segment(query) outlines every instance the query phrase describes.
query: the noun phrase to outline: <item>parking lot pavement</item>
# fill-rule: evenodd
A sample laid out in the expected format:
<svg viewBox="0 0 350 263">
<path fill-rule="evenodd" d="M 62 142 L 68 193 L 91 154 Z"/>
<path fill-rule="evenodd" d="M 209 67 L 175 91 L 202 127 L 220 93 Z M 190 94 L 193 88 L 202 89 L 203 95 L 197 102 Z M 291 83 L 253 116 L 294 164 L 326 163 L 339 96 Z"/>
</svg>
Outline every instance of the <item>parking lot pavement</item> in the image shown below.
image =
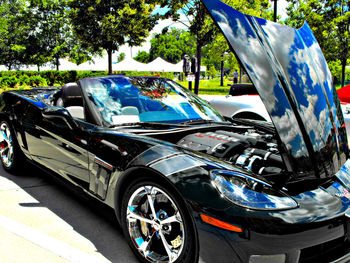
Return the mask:
<svg viewBox="0 0 350 263">
<path fill-rule="evenodd" d="M 30 166 L 25 173 L 15 176 L 9 174 L 0 167 L 0 263 L 24 263 L 33 262 L 37 263 L 86 262 L 100 263 L 113 262 L 138 262 L 125 241 L 111 208 L 98 204 L 96 201 L 71 192 L 66 183 L 62 183 L 34 167 Z"/>
</svg>

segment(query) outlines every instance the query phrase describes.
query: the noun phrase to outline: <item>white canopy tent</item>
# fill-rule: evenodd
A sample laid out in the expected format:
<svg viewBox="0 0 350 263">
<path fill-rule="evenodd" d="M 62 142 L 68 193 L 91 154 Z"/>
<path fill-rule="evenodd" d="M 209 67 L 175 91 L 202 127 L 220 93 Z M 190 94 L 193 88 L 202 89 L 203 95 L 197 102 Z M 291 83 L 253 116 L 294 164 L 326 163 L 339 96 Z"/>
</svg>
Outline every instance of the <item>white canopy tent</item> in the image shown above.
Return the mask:
<svg viewBox="0 0 350 263">
<path fill-rule="evenodd" d="M 113 64 L 113 71 L 136 71 L 143 72 L 141 71 L 154 72 L 182 72 L 183 70 L 183 63 L 181 60 L 179 63 L 175 64 L 170 63 L 159 57 L 147 64 L 141 63 L 137 61 L 130 57 L 129 57 L 116 64 Z M 202 65 L 201 70 L 202 71 L 206 71 L 206 67 Z"/>
<path fill-rule="evenodd" d="M 20 70 L 27 71 L 37 71 L 38 69 L 39 68 L 35 65 L 24 65 L 26 66 L 21 66 Z M 40 69 L 41 71 L 41 66 Z"/>
<path fill-rule="evenodd" d="M 26 70 L 32 70 L 30 69 L 23 68 L 26 66 L 12 66 L 11 70 L 10 71 Z M 0 65 L 0 71 L 9 71 L 8 67 L 4 65 Z"/>
<path fill-rule="evenodd" d="M 148 72 L 149 71 L 156 72 L 178 72 L 178 68 L 176 64 L 173 64 L 166 61 L 160 57 L 159 57 L 147 64 L 147 68 L 149 68 Z"/>
<path fill-rule="evenodd" d="M 59 70 L 62 71 L 77 70 L 78 66 L 74 63 L 71 62 L 65 59 L 59 59 Z M 40 71 L 51 70 L 56 70 L 56 65 L 52 63 L 46 63 L 40 67 Z M 37 66 L 33 65 L 28 65 L 29 69 L 25 69 L 21 68 L 23 70 L 37 70 Z"/>
<path fill-rule="evenodd" d="M 127 71 L 150 72 L 183 72 L 183 62 L 182 59 L 179 63 L 175 64 L 170 63 L 159 57 L 147 64 L 141 63 L 137 61 L 130 57 L 127 57 L 122 61 L 118 63 L 113 63 L 112 66 L 113 71 Z M 88 61 L 79 65 L 77 65 L 65 59 L 59 59 L 59 70 L 64 71 L 70 70 L 83 71 L 108 71 L 108 56 L 106 55 L 102 57 L 93 57 L 92 61 Z M 41 66 L 40 69 L 41 71 L 50 70 L 55 70 L 57 66 L 51 63 L 48 63 Z M 37 71 L 37 66 L 33 65 L 29 65 L 27 66 L 23 66 L 19 69 L 21 70 Z M 4 65 L 0 65 L 0 71 L 7 71 L 8 69 Z M 201 71 L 206 71 L 206 67 L 201 65 Z"/>
<path fill-rule="evenodd" d="M 137 61 L 130 57 L 127 57 L 122 61 L 116 64 L 113 64 L 113 71 L 150 71 L 147 65 L 148 64 L 141 63 Z"/>
<path fill-rule="evenodd" d="M 59 70 L 63 71 L 72 70 L 77 70 L 78 66 L 75 64 L 65 59 L 59 59 Z M 38 69 L 37 65 L 22 65 L 18 68 L 11 69 L 13 70 L 30 71 L 37 71 Z M 41 66 L 40 67 L 40 71 L 53 70 L 57 69 L 56 68 L 56 65 L 51 63 L 47 63 Z M 3 65 L 0 65 L 0 71 L 8 71 L 7 67 Z"/>
<path fill-rule="evenodd" d="M 107 71 L 108 69 L 108 56 L 105 56 L 101 57 L 94 57 L 93 56 L 92 61 L 88 61 L 79 65 L 78 65 L 76 70 L 81 71 Z"/>
<path fill-rule="evenodd" d="M 55 70 L 56 68 L 56 66 L 55 65 L 50 63 L 47 63 L 41 66 L 40 67 L 40 71 Z"/>
<path fill-rule="evenodd" d="M 78 66 L 76 64 L 69 61 L 65 59 L 60 59 L 59 62 L 59 70 L 63 71 L 70 70 L 78 70 Z"/>
<path fill-rule="evenodd" d="M 175 65 L 175 70 L 177 70 L 173 72 L 183 72 L 183 61 L 181 60 L 176 64 Z"/>
<path fill-rule="evenodd" d="M 0 65 L 0 71 L 8 71 L 8 68 L 6 66 L 2 65 Z"/>
</svg>

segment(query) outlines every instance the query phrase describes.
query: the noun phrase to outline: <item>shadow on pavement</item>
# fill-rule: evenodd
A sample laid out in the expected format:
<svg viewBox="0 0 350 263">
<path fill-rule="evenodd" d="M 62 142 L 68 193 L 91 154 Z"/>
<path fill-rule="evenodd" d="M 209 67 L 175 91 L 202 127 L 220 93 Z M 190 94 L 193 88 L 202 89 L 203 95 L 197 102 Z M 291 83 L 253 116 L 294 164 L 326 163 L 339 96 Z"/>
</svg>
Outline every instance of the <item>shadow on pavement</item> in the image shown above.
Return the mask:
<svg viewBox="0 0 350 263">
<path fill-rule="evenodd" d="M 26 192 L 40 203 L 24 203 L 19 205 L 27 207 L 45 207 L 55 214 L 71 226 L 78 233 L 93 243 L 99 253 L 112 262 L 138 262 L 124 238 L 120 227 L 112 209 L 83 194 L 67 182 L 52 176 L 32 165 L 28 165 L 23 173 L 16 176 L 10 174 L 3 170 L 0 164 L 0 176 L 4 177 L 18 185 Z"/>
</svg>

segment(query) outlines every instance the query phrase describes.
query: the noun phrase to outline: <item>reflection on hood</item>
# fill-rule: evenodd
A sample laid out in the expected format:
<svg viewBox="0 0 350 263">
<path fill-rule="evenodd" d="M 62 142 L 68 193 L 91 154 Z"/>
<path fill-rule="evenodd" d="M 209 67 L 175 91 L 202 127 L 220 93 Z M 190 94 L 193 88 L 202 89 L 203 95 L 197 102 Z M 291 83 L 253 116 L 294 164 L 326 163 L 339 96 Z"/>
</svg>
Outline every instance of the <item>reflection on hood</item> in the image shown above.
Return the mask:
<svg viewBox="0 0 350 263">
<path fill-rule="evenodd" d="M 320 47 L 307 24 L 298 30 L 262 19 L 245 15 L 217 0 L 202 0 L 217 24 L 225 36 L 231 48 L 246 71 L 259 93 L 270 115 L 282 142 L 282 149 L 285 153 L 284 158 L 287 168 L 299 178 L 313 176 L 322 177 L 334 175 L 345 162 L 348 151 L 344 122 L 338 97 L 333 89 L 332 77 Z"/>
</svg>

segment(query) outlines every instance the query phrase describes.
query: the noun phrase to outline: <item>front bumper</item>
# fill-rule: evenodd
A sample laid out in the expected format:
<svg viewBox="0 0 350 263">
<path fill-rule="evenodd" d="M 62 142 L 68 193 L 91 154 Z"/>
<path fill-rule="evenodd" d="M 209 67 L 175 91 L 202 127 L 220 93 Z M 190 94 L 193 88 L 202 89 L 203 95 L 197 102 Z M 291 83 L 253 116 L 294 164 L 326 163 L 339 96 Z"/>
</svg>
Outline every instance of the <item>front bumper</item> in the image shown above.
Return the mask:
<svg viewBox="0 0 350 263">
<path fill-rule="evenodd" d="M 244 233 L 237 233 L 224 230 L 205 224 L 198 216 L 196 220 L 200 245 L 200 251 L 199 262 L 239 262 L 260 263 L 267 262 L 271 263 L 324 262 L 334 262 L 341 263 L 350 261 L 350 244 L 348 234 L 349 219 L 344 216 L 327 221 L 321 224 L 315 223 L 302 226 L 303 230 L 294 233 L 284 234 L 282 229 L 281 234 L 263 234 L 248 230 Z"/>
<path fill-rule="evenodd" d="M 266 262 L 270 263 L 323 262 L 350 262 L 350 162 L 348 161 L 339 171 L 332 185 L 305 192 L 293 197 L 298 204 L 299 208 L 281 211 L 257 211 L 238 207 L 229 202 L 225 204 L 224 198 L 215 199 L 220 205 L 218 210 L 213 206 L 202 211 L 197 211 L 195 216 L 200 245 L 200 256 L 201 262 L 238 262 L 261 263 Z M 243 233 L 232 232 L 207 224 L 201 220 L 200 213 L 207 214 L 222 221 L 239 227 L 243 229 Z M 206 207 L 198 205 L 196 207 Z"/>
</svg>

